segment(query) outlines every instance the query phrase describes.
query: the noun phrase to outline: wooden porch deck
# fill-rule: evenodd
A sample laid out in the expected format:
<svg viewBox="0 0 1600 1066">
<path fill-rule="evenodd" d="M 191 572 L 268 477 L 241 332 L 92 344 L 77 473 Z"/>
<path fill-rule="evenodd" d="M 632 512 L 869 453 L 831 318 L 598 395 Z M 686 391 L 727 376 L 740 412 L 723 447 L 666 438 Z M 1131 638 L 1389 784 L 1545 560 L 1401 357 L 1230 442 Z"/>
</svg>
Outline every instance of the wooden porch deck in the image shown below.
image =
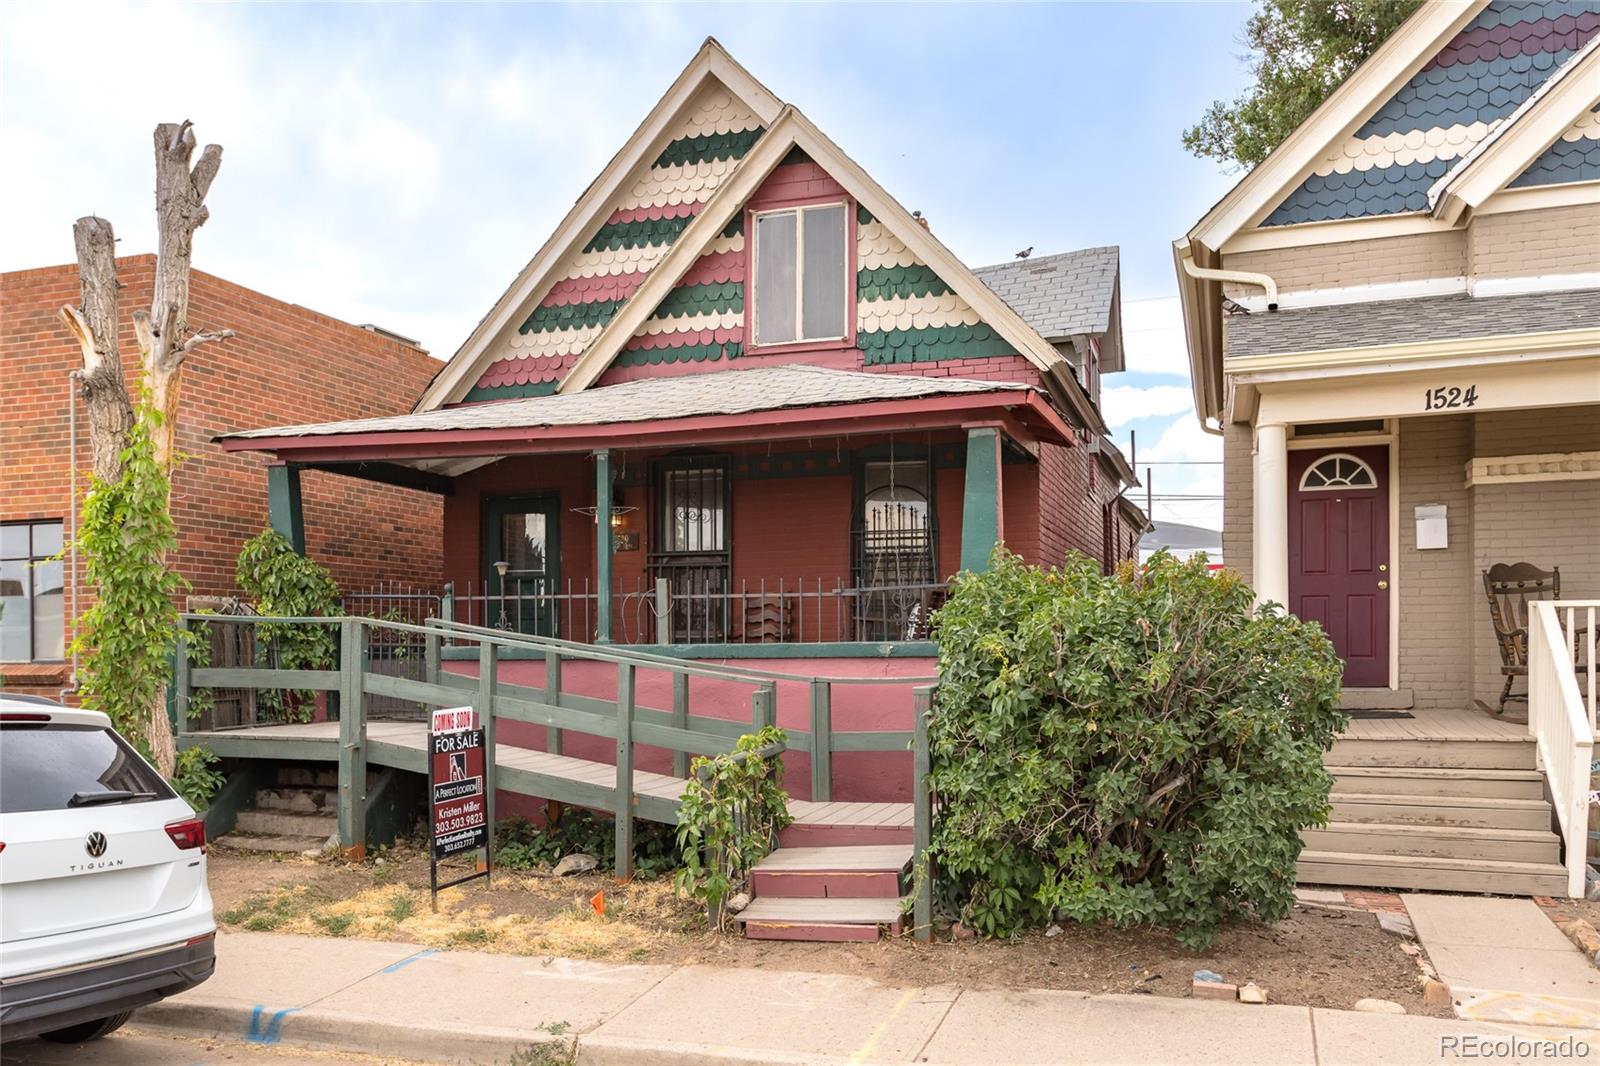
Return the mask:
<svg viewBox="0 0 1600 1066">
<path fill-rule="evenodd" d="M 1340 739 L 1387 741 L 1532 741 L 1527 725 L 1494 717 L 1474 708 L 1418 709 L 1410 712 L 1412 718 L 1374 718 L 1352 719 Z"/>
<path fill-rule="evenodd" d="M 614 792 L 617 773 L 614 764 L 562 755 L 502 743 L 494 746 L 500 790 L 584 805 L 583 797 L 593 790 L 597 798 L 609 799 Z M 338 761 L 339 722 L 320 722 L 186 733 L 187 743 L 200 743 L 222 757 Z M 821 802 L 790 800 L 790 811 L 797 824 L 821 827 L 911 828 L 914 820 L 911 803 Z M 368 762 L 425 774 L 427 733 L 423 722 L 367 721 Z M 677 805 L 686 783 L 683 778 L 635 769 L 632 775 L 638 817 L 675 824 Z"/>
</svg>

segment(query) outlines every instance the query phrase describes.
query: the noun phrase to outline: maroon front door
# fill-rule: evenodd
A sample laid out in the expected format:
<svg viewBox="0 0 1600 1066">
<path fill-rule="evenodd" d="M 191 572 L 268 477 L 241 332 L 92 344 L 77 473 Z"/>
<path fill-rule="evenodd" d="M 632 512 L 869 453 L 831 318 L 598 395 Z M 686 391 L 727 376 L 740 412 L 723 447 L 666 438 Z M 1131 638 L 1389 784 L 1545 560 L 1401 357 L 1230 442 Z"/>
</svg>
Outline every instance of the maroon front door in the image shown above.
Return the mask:
<svg viewBox="0 0 1600 1066">
<path fill-rule="evenodd" d="M 1389 682 L 1389 582 L 1388 449 L 1384 446 L 1341 449 L 1291 451 L 1289 465 L 1289 608 L 1299 618 L 1318 622 L 1328 634 L 1345 665 L 1345 687 L 1386 687 Z"/>
</svg>

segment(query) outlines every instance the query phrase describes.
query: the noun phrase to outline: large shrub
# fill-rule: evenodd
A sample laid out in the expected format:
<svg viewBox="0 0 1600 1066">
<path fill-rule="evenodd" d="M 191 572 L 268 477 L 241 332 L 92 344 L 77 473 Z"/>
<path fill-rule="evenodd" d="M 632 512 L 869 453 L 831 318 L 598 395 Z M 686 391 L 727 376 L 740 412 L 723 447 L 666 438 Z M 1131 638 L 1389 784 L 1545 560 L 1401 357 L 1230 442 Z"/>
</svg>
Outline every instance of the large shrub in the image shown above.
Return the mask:
<svg viewBox="0 0 1600 1066">
<path fill-rule="evenodd" d="M 942 904 L 985 935 L 1007 936 L 1062 914 L 1075 920 L 1171 926 L 1192 947 L 1209 943 L 1220 921 L 1239 914 L 1277 920 L 1291 909 L 1300 827 L 1326 822 L 1331 781 L 1320 759 L 1346 720 L 1338 708 L 1341 666 L 1322 630 L 1277 610 L 1252 613 L 1252 591 L 1231 571 L 1209 576 L 1203 560 L 1181 563 L 1164 554 L 1104 577 L 1094 561 L 1073 555 L 1062 570 L 1040 571 L 997 547 L 988 573 L 963 575 L 939 616 L 941 681 L 930 726 L 931 779 L 937 803 L 931 858 L 938 865 Z"/>
<path fill-rule="evenodd" d="M 340 613 L 339 590 L 326 568 L 296 551 L 287 539 L 269 526 L 242 546 L 237 559 L 236 576 L 239 587 L 263 616 L 290 617 L 334 616 Z M 267 651 L 272 664 L 279 669 L 331 669 L 337 664 L 338 632 L 336 625 L 261 622 L 256 625 L 255 638 Z M 314 705 L 315 691 L 301 690 L 288 693 L 267 689 L 258 696 L 269 718 L 287 721 L 309 721 Z"/>
</svg>

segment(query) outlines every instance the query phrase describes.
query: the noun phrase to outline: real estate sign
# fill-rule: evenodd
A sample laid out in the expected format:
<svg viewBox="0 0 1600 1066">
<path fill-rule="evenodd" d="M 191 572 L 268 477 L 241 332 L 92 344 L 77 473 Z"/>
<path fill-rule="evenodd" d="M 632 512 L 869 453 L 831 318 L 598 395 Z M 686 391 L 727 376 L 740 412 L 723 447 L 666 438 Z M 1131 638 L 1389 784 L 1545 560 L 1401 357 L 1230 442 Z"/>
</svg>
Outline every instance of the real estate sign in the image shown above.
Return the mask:
<svg viewBox="0 0 1600 1066">
<path fill-rule="evenodd" d="M 439 708 L 432 713 L 429 736 L 429 807 L 432 862 L 431 881 L 433 891 L 490 874 L 490 844 L 486 782 L 487 753 L 485 735 L 472 708 Z M 485 849 L 483 869 L 440 885 L 438 878 L 438 860 L 480 849 Z"/>
</svg>

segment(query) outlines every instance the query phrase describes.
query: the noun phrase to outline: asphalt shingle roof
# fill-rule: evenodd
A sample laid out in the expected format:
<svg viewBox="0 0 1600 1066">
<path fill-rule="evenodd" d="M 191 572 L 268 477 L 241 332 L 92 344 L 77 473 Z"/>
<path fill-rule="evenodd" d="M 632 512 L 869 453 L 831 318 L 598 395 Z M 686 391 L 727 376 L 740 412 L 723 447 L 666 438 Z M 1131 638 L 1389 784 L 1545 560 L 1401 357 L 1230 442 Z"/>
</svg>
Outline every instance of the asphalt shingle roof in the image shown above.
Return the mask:
<svg viewBox="0 0 1600 1066">
<path fill-rule="evenodd" d="M 1119 266 L 1119 247 L 1105 246 L 975 268 L 972 272 L 1046 340 L 1056 341 L 1082 334 L 1105 334 L 1111 327 L 1111 316 Z"/>
<path fill-rule="evenodd" d="M 225 434 L 218 440 L 363 433 L 527 428 L 616 424 L 675 418 L 731 414 L 935 396 L 1038 389 L 1029 384 L 852 371 L 802 365 L 789 365 L 642 379 L 578 392 L 460 406 L 413 414 L 259 429 Z"/>
<path fill-rule="evenodd" d="M 1463 294 L 1230 315 L 1225 322 L 1225 356 L 1236 357 L 1396 344 L 1420 340 L 1458 339 L 1600 327 L 1600 289 L 1579 290 L 1484 297 Z"/>
</svg>

